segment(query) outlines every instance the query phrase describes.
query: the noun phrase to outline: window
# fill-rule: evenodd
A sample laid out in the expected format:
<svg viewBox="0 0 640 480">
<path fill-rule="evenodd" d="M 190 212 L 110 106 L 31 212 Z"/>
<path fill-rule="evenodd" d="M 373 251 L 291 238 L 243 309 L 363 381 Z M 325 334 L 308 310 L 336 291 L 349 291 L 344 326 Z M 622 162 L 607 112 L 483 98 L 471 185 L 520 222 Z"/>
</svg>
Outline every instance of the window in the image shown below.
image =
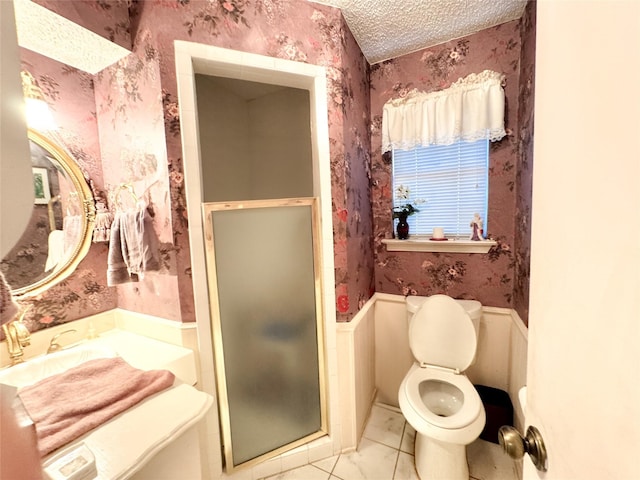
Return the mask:
<svg viewBox="0 0 640 480">
<path fill-rule="evenodd" d="M 411 233 L 419 235 L 431 235 L 434 227 L 443 227 L 445 235 L 467 237 L 470 233 L 470 223 L 475 213 L 479 213 L 483 220 L 485 235 L 487 231 L 488 177 L 488 140 L 485 139 L 473 142 L 458 142 L 451 145 L 433 145 L 426 147 L 416 147 L 407 151 L 394 149 L 392 154 L 393 164 L 393 192 L 397 192 L 400 186 L 409 189 L 409 199 L 394 198 L 394 206 L 412 202 L 419 209 L 418 213 L 408 217 Z"/>
</svg>

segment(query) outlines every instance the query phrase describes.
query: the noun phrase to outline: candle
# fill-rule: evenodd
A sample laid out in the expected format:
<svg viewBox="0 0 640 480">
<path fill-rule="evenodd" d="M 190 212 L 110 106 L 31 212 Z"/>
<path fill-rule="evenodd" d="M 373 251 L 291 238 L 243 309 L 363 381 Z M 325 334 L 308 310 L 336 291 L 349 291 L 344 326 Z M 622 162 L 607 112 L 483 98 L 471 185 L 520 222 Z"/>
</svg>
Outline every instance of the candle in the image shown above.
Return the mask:
<svg viewBox="0 0 640 480">
<path fill-rule="evenodd" d="M 434 227 L 433 230 L 433 238 L 436 239 L 443 239 L 444 237 L 444 232 L 442 227 Z"/>
</svg>

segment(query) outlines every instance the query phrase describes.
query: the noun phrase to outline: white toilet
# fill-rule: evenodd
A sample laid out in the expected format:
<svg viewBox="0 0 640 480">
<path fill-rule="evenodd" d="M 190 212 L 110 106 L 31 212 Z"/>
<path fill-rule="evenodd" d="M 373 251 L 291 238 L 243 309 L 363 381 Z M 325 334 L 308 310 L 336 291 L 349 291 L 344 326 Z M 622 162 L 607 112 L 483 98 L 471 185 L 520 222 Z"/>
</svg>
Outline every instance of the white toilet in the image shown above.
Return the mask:
<svg viewBox="0 0 640 480">
<path fill-rule="evenodd" d="M 473 385 L 463 373 L 475 360 L 481 308 L 480 302 L 469 300 L 455 300 L 445 295 L 434 295 L 429 297 L 408 296 L 406 302 L 409 321 L 409 342 L 415 361 L 402 382 L 399 391 L 399 405 L 406 420 L 416 431 L 415 454 L 416 469 L 421 480 L 468 480 L 469 476 L 465 447 L 477 439 L 485 426 L 485 411 L 479 395 Z"/>
</svg>

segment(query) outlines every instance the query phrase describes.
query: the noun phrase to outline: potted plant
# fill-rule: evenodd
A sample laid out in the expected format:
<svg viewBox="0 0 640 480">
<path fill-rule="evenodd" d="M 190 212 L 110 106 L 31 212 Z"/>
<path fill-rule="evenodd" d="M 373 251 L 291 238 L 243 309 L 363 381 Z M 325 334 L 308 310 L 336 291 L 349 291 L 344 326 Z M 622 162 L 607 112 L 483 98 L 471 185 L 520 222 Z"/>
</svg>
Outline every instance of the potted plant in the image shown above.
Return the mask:
<svg viewBox="0 0 640 480">
<path fill-rule="evenodd" d="M 414 205 L 414 203 L 420 203 L 419 201 L 409 202 L 410 193 L 410 189 L 400 184 L 396 189 L 396 198 L 403 201 L 407 201 L 407 203 L 394 206 L 392 210 L 393 214 L 392 215 L 393 219 L 398 219 L 398 224 L 396 230 L 398 239 L 407 239 L 409 236 L 409 226 L 407 222 L 407 217 L 420 211 Z"/>
</svg>

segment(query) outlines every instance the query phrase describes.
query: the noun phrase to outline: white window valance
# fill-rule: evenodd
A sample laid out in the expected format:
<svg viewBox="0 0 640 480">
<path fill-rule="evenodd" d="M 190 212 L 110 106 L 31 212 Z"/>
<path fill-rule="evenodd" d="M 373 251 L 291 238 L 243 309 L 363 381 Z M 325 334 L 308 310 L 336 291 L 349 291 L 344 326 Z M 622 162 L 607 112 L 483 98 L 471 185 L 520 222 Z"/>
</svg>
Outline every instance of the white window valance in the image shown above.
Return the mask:
<svg viewBox="0 0 640 480">
<path fill-rule="evenodd" d="M 505 136 L 504 121 L 505 98 L 503 87 L 504 75 L 490 70 L 486 70 L 478 74 L 472 74 L 460 79 L 445 90 L 427 93 L 414 90 L 403 98 L 390 100 L 383 106 L 382 137 L 382 153 L 396 149 L 407 150 L 417 146 L 440 145 L 449 145 L 457 141 L 476 141 L 482 139 L 497 141 Z"/>
</svg>

